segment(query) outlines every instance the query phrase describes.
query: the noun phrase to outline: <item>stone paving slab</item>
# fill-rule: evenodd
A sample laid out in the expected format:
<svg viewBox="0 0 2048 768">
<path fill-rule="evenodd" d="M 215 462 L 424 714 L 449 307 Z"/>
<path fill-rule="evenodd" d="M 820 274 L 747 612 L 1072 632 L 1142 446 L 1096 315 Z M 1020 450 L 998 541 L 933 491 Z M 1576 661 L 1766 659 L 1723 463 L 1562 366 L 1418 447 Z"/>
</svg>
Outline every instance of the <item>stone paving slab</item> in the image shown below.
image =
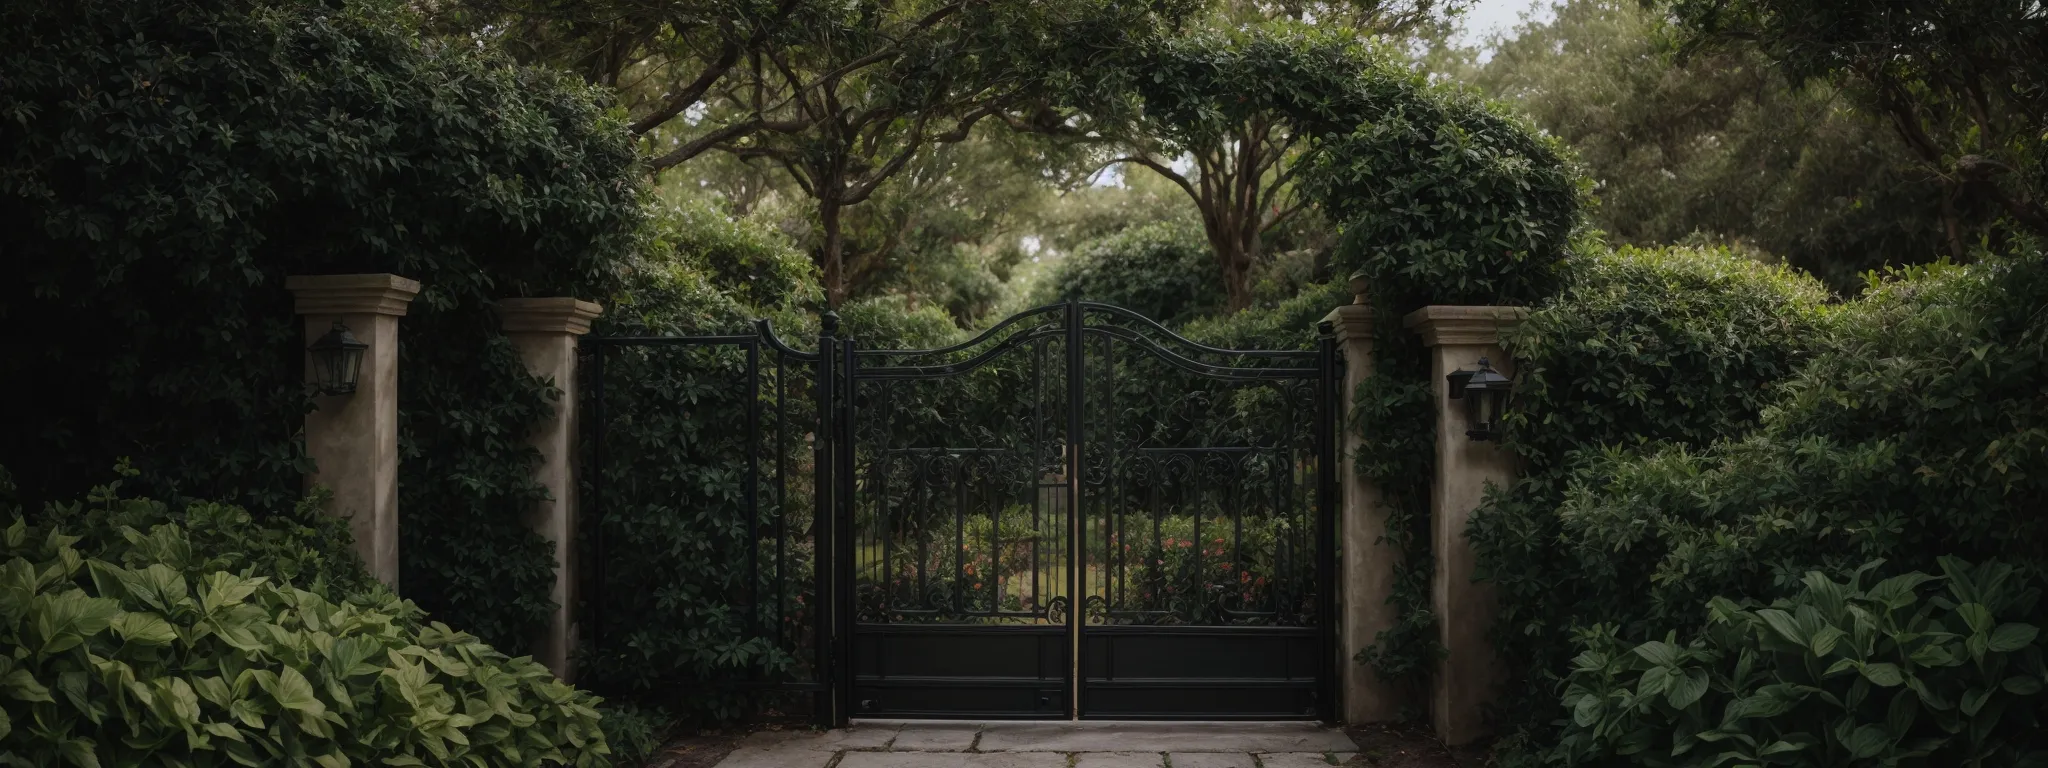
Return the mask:
<svg viewBox="0 0 2048 768">
<path fill-rule="evenodd" d="M 1026 722 L 984 724 L 978 749 L 983 752 L 1234 752 L 1238 753 L 1353 752 L 1358 748 L 1343 732 L 1311 723 L 1162 723 L 1106 722 L 1062 723 Z"/>
<path fill-rule="evenodd" d="M 886 748 L 897 735 L 899 726 L 858 724 L 848 728 L 820 731 L 796 729 L 776 731 L 761 731 L 751 734 L 741 742 L 741 746 L 768 749 L 797 749 L 829 753 L 847 750 L 874 750 Z"/>
<path fill-rule="evenodd" d="M 957 726 L 949 725 L 905 725 L 896 735 L 890 746 L 891 750 L 902 751 L 964 752 L 973 748 L 982 727 L 975 725 Z"/>
<path fill-rule="evenodd" d="M 1168 755 L 1172 768 L 1257 768 L 1253 758 L 1250 754 L 1221 752 L 1201 753 L 1172 752 Z"/>
<path fill-rule="evenodd" d="M 1346 752 L 1318 753 L 1297 753 L 1272 753 L 1259 755 L 1262 765 L 1266 768 L 1327 768 L 1333 765 L 1344 765 L 1356 757 L 1355 753 Z"/>
<path fill-rule="evenodd" d="M 972 753 L 950 752 L 847 752 L 835 768 L 1068 768 L 1069 764 L 1066 755 L 1054 753 Z M 726 768 L 722 762 L 718 768 Z"/>
<path fill-rule="evenodd" d="M 1170 757 L 1172 768 L 1326 768 L 1355 758 L 1357 748 L 1343 732 L 1311 723 L 1008 722 L 986 723 L 898 721 L 859 723 L 850 728 L 824 732 L 800 730 L 766 731 L 752 734 L 716 768 L 1043 768 L 1163 768 Z"/>
<path fill-rule="evenodd" d="M 717 764 L 717 768 L 823 768 L 835 758 L 836 753 L 828 751 L 812 751 L 799 748 L 795 749 L 776 747 L 767 748 L 742 746 L 729 754 Z"/>
<path fill-rule="evenodd" d="M 1164 764 L 1164 756 L 1160 753 L 1120 752 L 1096 753 L 1084 753 L 1078 754 L 1073 768 L 1162 768 Z"/>
</svg>

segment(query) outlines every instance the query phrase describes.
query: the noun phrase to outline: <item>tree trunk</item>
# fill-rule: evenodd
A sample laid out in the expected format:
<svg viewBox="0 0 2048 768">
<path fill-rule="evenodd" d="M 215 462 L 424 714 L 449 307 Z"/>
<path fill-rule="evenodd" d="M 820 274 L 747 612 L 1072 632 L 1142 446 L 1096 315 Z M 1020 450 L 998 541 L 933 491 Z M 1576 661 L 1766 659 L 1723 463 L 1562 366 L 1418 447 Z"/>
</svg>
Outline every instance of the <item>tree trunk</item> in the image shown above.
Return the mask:
<svg viewBox="0 0 2048 768">
<path fill-rule="evenodd" d="M 819 198 L 819 209 L 823 238 L 818 258 L 828 306 L 836 310 L 846 301 L 848 290 L 843 258 L 844 242 L 840 217 L 843 206 L 835 195 L 827 193 Z"/>
<path fill-rule="evenodd" d="M 1220 266 L 1226 294 L 1225 314 L 1234 314 L 1250 307 L 1252 303 L 1250 280 L 1251 267 L 1258 255 L 1261 240 L 1255 224 L 1240 232 L 1230 232 L 1222 223 L 1218 222 L 1209 227 L 1209 239 Z"/>
</svg>

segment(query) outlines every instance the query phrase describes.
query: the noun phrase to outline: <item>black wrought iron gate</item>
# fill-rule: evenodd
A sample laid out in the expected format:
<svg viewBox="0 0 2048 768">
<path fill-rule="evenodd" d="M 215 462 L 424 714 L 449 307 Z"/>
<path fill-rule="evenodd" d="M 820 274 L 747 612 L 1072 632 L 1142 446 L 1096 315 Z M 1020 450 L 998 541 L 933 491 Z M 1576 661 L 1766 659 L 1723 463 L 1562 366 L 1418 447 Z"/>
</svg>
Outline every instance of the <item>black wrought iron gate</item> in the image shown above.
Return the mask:
<svg viewBox="0 0 2048 768">
<path fill-rule="evenodd" d="M 761 337 L 778 356 L 807 366 L 816 422 L 811 498 L 817 515 L 777 503 L 777 515 L 800 514 L 814 536 L 816 562 L 787 571 L 816 576 L 818 591 L 831 594 L 830 625 L 786 630 L 791 652 L 811 655 L 783 685 L 820 693 L 820 718 L 842 723 L 848 717 L 1218 719 L 1331 718 L 1335 710 L 1334 575 L 1335 353 L 1327 331 L 1314 350 L 1231 351 L 1195 343 L 1137 314 L 1107 305 L 1073 302 L 1026 311 L 957 346 L 927 350 L 864 349 L 836 336 L 829 318 L 815 354 L 791 350 L 762 325 Z M 761 377 L 754 375 L 747 423 L 760 423 Z M 761 518 L 760 493 L 748 493 L 749 522 Z M 774 393 L 778 431 L 787 390 Z M 792 535 L 787 519 L 760 528 Z M 716 337 L 754 349 L 743 337 Z"/>
</svg>

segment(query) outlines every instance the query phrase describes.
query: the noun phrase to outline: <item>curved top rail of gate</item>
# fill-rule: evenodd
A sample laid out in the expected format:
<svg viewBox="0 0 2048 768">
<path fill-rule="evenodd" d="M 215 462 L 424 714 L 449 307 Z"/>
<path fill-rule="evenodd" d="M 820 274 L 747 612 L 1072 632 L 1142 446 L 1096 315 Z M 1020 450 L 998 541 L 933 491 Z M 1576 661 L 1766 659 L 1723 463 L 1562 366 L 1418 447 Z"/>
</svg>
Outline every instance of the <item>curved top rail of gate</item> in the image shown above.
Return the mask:
<svg viewBox="0 0 2048 768">
<path fill-rule="evenodd" d="M 792 359 L 809 362 L 817 362 L 821 356 L 815 352 L 806 352 L 795 348 L 784 342 L 774 330 L 770 321 L 765 318 L 754 320 L 757 331 L 761 338 L 777 352 Z"/>
<path fill-rule="evenodd" d="M 1217 347 L 1190 339 L 1139 313 L 1112 305 L 1086 301 L 1047 305 L 1019 312 L 968 340 L 947 347 L 908 350 L 862 349 L 855 351 L 860 376 L 869 378 L 944 377 L 964 374 L 985 365 L 1007 351 L 1041 339 L 1066 337 L 1072 312 L 1078 312 L 1082 335 L 1118 339 L 1182 371 L 1216 379 L 1305 379 L 1320 376 L 1315 350 L 1242 350 Z"/>
</svg>

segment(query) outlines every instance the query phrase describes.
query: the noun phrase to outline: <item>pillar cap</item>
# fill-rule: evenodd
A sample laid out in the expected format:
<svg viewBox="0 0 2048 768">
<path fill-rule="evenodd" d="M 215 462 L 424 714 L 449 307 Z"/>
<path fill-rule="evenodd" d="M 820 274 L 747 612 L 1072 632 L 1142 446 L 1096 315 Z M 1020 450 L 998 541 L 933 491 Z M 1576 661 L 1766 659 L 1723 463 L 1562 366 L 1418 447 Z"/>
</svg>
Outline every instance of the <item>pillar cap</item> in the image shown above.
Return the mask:
<svg viewBox="0 0 2048 768">
<path fill-rule="evenodd" d="M 498 306 L 505 331 L 509 333 L 525 332 L 556 333 L 582 335 L 591 331 L 591 321 L 601 315 L 603 308 L 598 303 L 567 297 L 544 297 L 540 298 L 511 298 L 498 300 Z"/>
<path fill-rule="evenodd" d="M 1434 305 L 1424 307 L 1411 313 L 1404 318 L 1404 325 L 1418 330 L 1426 346 L 1455 345 L 1493 345 L 1499 343 L 1501 331 L 1516 326 L 1528 317 L 1528 310 L 1524 307 Z"/>
<path fill-rule="evenodd" d="M 285 287 L 294 295 L 296 315 L 333 314 L 372 314 L 402 316 L 407 314 L 409 304 L 422 288 L 418 281 L 388 273 L 371 274 L 319 275 L 296 275 L 287 277 Z"/>
<path fill-rule="evenodd" d="M 1353 339 L 1372 339 L 1375 322 L 1374 307 L 1362 304 L 1346 304 L 1336 308 L 1323 319 L 1334 325 L 1337 339 L 1340 344 Z"/>
</svg>

